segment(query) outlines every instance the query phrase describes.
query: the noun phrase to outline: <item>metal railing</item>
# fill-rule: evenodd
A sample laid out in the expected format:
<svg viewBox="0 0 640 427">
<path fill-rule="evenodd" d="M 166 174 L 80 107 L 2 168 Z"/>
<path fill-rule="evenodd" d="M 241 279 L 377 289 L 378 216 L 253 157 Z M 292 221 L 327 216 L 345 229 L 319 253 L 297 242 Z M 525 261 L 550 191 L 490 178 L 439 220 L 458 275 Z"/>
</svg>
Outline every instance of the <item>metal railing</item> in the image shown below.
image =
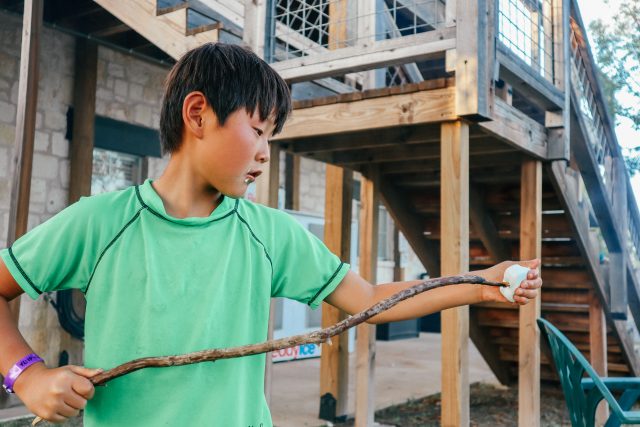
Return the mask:
<svg viewBox="0 0 640 427">
<path fill-rule="evenodd" d="M 508 48 L 516 55 L 543 77 L 552 82 L 554 73 L 553 30 L 554 26 L 553 17 L 553 0 L 497 0 L 498 14 L 498 40 Z"/>
<path fill-rule="evenodd" d="M 445 22 L 445 0 L 272 0 L 271 4 L 269 32 L 267 44 L 270 48 L 267 57 L 272 62 L 296 58 L 346 47 L 369 44 L 373 41 L 384 40 L 427 32 L 443 26 Z"/>
</svg>

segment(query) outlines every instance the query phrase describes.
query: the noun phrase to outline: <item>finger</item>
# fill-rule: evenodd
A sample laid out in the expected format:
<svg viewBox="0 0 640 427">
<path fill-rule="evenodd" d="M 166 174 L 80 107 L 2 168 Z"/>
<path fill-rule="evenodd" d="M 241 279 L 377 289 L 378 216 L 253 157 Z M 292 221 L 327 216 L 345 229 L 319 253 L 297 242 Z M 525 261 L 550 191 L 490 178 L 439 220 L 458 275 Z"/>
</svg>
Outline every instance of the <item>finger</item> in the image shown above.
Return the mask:
<svg viewBox="0 0 640 427">
<path fill-rule="evenodd" d="M 84 409 L 86 405 L 87 401 L 88 400 L 79 395 L 74 393 L 70 393 L 66 396 L 65 397 L 64 402 L 69 406 L 75 409 L 80 410 Z"/>
<path fill-rule="evenodd" d="M 74 391 L 79 395 L 86 399 L 90 399 L 93 398 L 95 390 L 94 386 L 91 381 L 86 378 L 82 377 L 76 377 L 71 386 Z"/>
<path fill-rule="evenodd" d="M 57 411 L 57 414 L 66 418 L 70 418 L 79 415 L 79 410 L 74 408 L 70 406 L 65 403 L 61 403 L 63 404 L 60 404 L 56 411 Z"/>
<path fill-rule="evenodd" d="M 69 365 L 68 367 L 72 372 L 82 376 L 86 378 L 91 378 L 98 374 L 103 372 L 103 370 L 101 369 L 91 369 L 80 366 L 73 365 Z"/>
<path fill-rule="evenodd" d="M 521 288 L 516 291 L 516 295 L 519 297 L 529 299 L 535 299 L 538 295 L 538 291 L 535 289 L 521 289 Z"/>
<path fill-rule="evenodd" d="M 518 264 L 522 266 L 527 267 L 530 269 L 535 270 L 539 268 L 541 264 L 541 260 L 538 258 L 530 260 L 519 261 Z"/>
</svg>

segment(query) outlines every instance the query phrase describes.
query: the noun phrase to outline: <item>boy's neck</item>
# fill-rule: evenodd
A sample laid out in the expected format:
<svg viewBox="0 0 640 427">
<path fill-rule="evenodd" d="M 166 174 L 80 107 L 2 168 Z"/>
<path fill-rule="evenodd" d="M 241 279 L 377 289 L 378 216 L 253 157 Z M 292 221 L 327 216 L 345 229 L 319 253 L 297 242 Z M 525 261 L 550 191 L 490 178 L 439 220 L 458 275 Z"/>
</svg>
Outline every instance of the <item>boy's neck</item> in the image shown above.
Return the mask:
<svg viewBox="0 0 640 427">
<path fill-rule="evenodd" d="M 200 177 L 195 174 L 190 166 L 186 164 L 188 160 L 179 152 L 173 154 L 166 168 L 158 179 L 153 182 L 153 186 L 163 202 L 166 213 L 176 218 L 199 217 L 208 217 L 220 203 L 223 195 Z"/>
</svg>

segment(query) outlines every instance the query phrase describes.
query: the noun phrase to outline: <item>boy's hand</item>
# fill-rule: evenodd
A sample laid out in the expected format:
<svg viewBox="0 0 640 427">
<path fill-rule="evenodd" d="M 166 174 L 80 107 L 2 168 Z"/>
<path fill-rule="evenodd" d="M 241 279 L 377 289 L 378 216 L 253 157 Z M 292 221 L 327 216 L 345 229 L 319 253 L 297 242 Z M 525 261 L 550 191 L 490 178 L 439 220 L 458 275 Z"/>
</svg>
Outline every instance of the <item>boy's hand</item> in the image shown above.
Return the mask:
<svg viewBox="0 0 640 427">
<path fill-rule="evenodd" d="M 488 280 L 499 282 L 503 280 L 505 270 L 516 263 L 530 269 L 526 280 L 521 283 L 514 295 L 514 302 L 520 305 L 524 305 L 538 296 L 538 290 L 542 285 L 542 281 L 539 270 L 540 263 L 540 259 L 533 260 L 516 262 L 517 261 L 505 261 L 484 270 L 472 272 Z M 482 302 L 508 302 L 496 286 L 482 286 Z"/>
<path fill-rule="evenodd" d="M 76 416 L 85 406 L 87 401 L 94 396 L 94 387 L 89 379 L 103 371 L 99 369 L 90 369 L 72 365 L 51 369 L 47 368 L 43 363 L 37 363 L 22 373 L 15 382 L 14 389 L 16 393 L 31 412 L 48 421 L 58 423 L 63 422 L 68 418 Z"/>
</svg>

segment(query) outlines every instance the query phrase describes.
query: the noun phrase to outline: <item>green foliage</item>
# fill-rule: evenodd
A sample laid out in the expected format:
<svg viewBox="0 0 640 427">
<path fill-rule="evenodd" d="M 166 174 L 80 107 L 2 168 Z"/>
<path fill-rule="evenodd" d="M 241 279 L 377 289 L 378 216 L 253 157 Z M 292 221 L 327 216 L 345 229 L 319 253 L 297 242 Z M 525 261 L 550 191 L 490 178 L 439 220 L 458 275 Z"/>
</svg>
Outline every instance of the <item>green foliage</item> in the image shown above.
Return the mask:
<svg viewBox="0 0 640 427">
<path fill-rule="evenodd" d="M 607 25 L 601 20 L 597 20 L 591 23 L 590 29 L 595 41 L 596 58 L 599 65 L 603 92 L 611 113 L 618 117 L 625 117 L 631 120 L 635 129 L 640 130 L 640 0 L 626 0 L 620 2 L 620 6 L 611 24 Z M 640 170 L 640 152 L 637 148 L 629 151 L 626 157 L 627 166 L 632 176 Z M 620 94 L 624 95 L 625 102 L 620 103 Z M 605 0 L 610 7 L 609 2 Z"/>
</svg>

